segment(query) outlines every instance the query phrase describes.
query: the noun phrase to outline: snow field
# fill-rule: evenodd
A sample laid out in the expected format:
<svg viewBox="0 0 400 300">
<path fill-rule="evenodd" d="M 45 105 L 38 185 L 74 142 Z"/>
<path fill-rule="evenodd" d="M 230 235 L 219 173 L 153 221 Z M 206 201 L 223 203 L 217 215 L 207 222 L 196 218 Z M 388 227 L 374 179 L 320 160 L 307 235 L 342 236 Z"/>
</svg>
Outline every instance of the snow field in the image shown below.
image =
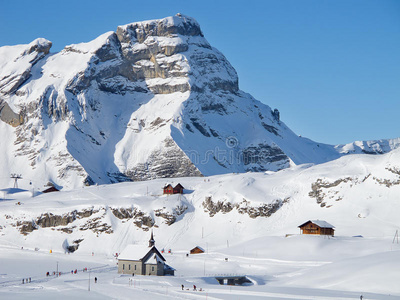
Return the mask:
<svg viewBox="0 0 400 300">
<path fill-rule="evenodd" d="M 400 151 L 395 150 L 383 156 L 355 155 L 317 166 L 303 165 L 276 172 L 217 175 L 212 177 L 160 179 L 150 181 L 86 187 L 69 191 L 31 196 L 29 191 L 11 190 L 0 203 L 0 275 L 0 298 L 11 299 L 42 299 L 57 294 L 62 298 L 72 296 L 90 300 L 94 292 L 99 299 L 127 299 L 133 295 L 147 299 L 357 299 L 362 295 L 367 299 L 400 299 L 400 247 L 393 235 L 399 228 L 399 175 L 392 171 L 399 169 Z M 176 269 L 176 277 L 135 277 L 134 286 L 129 286 L 130 276 L 119 276 L 113 254 L 119 253 L 129 244 L 147 244 L 151 232 L 137 227 L 131 219 L 117 219 L 110 209 L 135 207 L 153 218 L 156 226 L 152 227 L 158 249 L 172 250 L 172 254 L 165 253 L 167 263 Z M 113 228 L 110 234 L 78 229 L 88 220 L 83 218 L 70 222 L 69 227 L 76 226 L 70 234 L 60 231 L 61 227 L 38 228 L 24 236 L 15 226 L 15 222 L 34 220 L 43 213 L 61 215 L 87 209 L 99 210 L 88 219 L 99 219 Z M 215 202 L 230 203 L 232 207 L 246 200 L 253 209 L 280 200 L 289 199 L 270 217 L 260 216 L 252 218 L 246 213 L 241 213 L 235 208 L 227 212 L 216 211 L 212 217 L 203 204 L 207 196 Z M 335 237 L 311 236 L 300 235 L 298 225 L 313 219 L 325 220 L 335 226 Z M 59 278 L 46 278 L 43 274 L 54 269 L 58 260 L 61 272 L 87 267 L 93 269 L 91 274 L 99 278 L 99 283 L 88 293 L 88 273 L 66 274 Z M 215 279 L 216 274 L 246 275 L 253 282 L 249 285 L 232 287 L 219 285 Z M 184 205 L 188 209 L 171 225 L 167 225 L 164 219 L 155 215 L 155 210 L 162 209 L 169 212 L 179 205 Z M 186 188 L 183 195 L 162 195 L 162 187 L 167 183 L 175 185 L 179 182 Z M 79 239 L 83 240 L 74 254 L 64 254 L 63 243 Z M 312 184 L 317 182 L 323 183 L 319 187 L 324 206 L 311 196 Z M 196 245 L 206 249 L 206 254 L 185 256 Z M 189 288 L 194 284 L 206 292 L 180 291 L 181 283 Z M 29 285 L 22 285 L 22 279 L 28 277 L 36 279 Z"/>
<path fill-rule="evenodd" d="M 177 250 L 165 255 L 166 261 L 177 269 L 176 276 L 157 277 L 118 275 L 115 258 L 99 254 L 66 254 L 59 252 L 36 251 L 29 249 L 0 244 L 1 273 L 0 290 L 0 299 L 49 299 L 55 296 L 60 299 L 67 299 L 73 296 L 83 299 L 130 299 L 135 296 L 144 299 L 358 299 L 361 294 L 367 299 L 400 299 L 398 270 L 400 266 L 400 246 L 389 239 L 337 238 L 328 239 L 316 236 L 294 236 L 288 237 L 264 237 L 235 246 L 205 253 L 186 256 L 187 249 Z M 252 283 L 242 286 L 227 286 L 218 284 L 214 276 L 223 275 L 247 275 Z M 57 263 L 61 276 L 45 276 L 46 271 L 56 271 Z M 32 283 L 22 284 L 22 278 L 32 277 Z M 70 270 L 78 270 L 78 274 L 71 274 Z M 88 268 L 91 272 L 82 272 L 83 268 Z M 193 285 L 197 286 L 198 291 L 193 291 Z M 89 275 L 91 280 L 89 293 Z M 99 281 L 94 284 L 94 277 Z M 368 248 L 365 252 L 358 250 Z M 182 283 L 186 289 L 181 290 Z M 373 254 L 363 255 L 368 252 Z"/>
</svg>

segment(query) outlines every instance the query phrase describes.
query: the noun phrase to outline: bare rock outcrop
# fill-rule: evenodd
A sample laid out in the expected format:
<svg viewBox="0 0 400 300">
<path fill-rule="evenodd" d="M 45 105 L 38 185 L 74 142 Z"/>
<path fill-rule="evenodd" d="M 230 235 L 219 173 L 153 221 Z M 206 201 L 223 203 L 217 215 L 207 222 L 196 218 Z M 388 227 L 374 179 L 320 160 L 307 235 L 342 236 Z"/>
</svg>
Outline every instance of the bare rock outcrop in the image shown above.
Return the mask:
<svg viewBox="0 0 400 300">
<path fill-rule="evenodd" d="M 226 200 L 213 201 L 211 197 L 206 197 L 202 204 L 203 207 L 210 217 L 212 217 L 221 212 L 221 213 L 225 214 L 230 212 L 235 209 L 241 214 L 247 214 L 251 218 L 264 217 L 268 217 L 270 216 L 282 207 L 283 204 L 288 202 L 291 198 L 286 198 L 283 200 L 278 199 L 271 203 L 256 205 L 252 206 L 250 201 L 244 199 L 238 203 L 232 203 Z"/>
</svg>

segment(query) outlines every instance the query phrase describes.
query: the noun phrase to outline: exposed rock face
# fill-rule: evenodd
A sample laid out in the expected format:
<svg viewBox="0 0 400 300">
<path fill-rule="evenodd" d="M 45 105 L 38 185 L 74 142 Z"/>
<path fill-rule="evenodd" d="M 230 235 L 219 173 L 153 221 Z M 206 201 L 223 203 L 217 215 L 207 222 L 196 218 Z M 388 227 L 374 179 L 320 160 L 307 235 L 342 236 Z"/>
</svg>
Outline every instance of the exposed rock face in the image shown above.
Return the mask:
<svg viewBox="0 0 400 300">
<path fill-rule="evenodd" d="M 202 176 L 201 173 L 189 159 L 186 155 L 175 143 L 172 139 L 169 138 L 164 141 L 164 147 L 151 153 L 148 158 L 147 162 L 143 164 L 139 164 L 125 173 L 135 181 L 141 180 L 152 179 L 162 177 L 166 178 L 171 177 L 179 177 Z"/>
<path fill-rule="evenodd" d="M 350 177 L 345 177 L 347 178 L 342 178 L 338 179 L 331 183 L 326 181 L 321 180 L 323 179 L 318 179 L 316 182 L 312 183 L 312 187 L 311 185 L 312 190 L 313 191 L 309 192 L 309 196 L 313 198 L 316 198 L 318 204 L 320 204 L 323 208 L 326 204 L 322 201 L 328 196 L 324 192 L 324 190 L 326 190 L 330 188 L 335 187 L 341 184 L 342 183 L 352 182 L 355 180 L 354 179 Z M 337 200 L 342 200 L 339 198 L 337 198 Z"/>
<path fill-rule="evenodd" d="M 396 185 L 400 185 L 400 169 L 396 167 L 387 167 L 386 170 L 393 174 L 395 174 L 397 178 L 395 179 L 389 180 L 391 179 L 383 179 L 375 177 L 373 177 L 374 180 L 381 185 L 384 185 L 389 188 Z"/>
<path fill-rule="evenodd" d="M 260 144 L 256 146 L 250 146 L 243 150 L 243 155 L 244 165 L 246 166 L 246 170 L 251 171 L 265 171 L 265 165 L 273 163 L 277 163 L 279 164 L 277 169 L 281 169 L 286 168 L 290 166 L 290 162 L 288 156 L 278 147 L 275 145 Z M 271 170 L 275 169 L 272 166 L 270 169 Z"/>
<path fill-rule="evenodd" d="M 208 212 L 210 217 L 216 216 L 215 215 L 220 212 L 223 213 L 228 213 L 235 209 L 241 214 L 248 214 L 250 218 L 264 217 L 268 217 L 270 216 L 282 207 L 283 204 L 288 202 L 291 198 L 287 198 L 283 200 L 276 200 L 272 203 L 264 204 L 256 206 L 252 206 L 250 201 L 244 199 L 239 203 L 235 203 L 233 204 L 226 200 L 214 202 L 211 197 L 206 197 L 202 204 L 206 212 Z"/>
<path fill-rule="evenodd" d="M 24 119 L 23 118 L 23 114 L 18 114 L 13 111 L 10 107 L 7 102 L 3 101 L 0 98 L 0 120 L 14 127 L 16 127 L 22 124 L 23 124 Z"/>
<path fill-rule="evenodd" d="M 308 195 L 312 198 L 315 198 L 317 203 L 322 207 L 326 207 L 327 208 L 331 207 L 333 202 L 339 201 L 343 200 L 344 195 L 341 189 L 346 185 L 351 188 L 364 182 L 370 178 L 371 174 L 370 173 L 363 177 L 345 177 L 336 179 L 332 182 L 328 180 L 319 178 L 311 185 L 311 190 Z M 383 179 L 383 184 L 387 183 L 387 179 Z M 374 176 L 373 179 L 379 182 Z"/>
<path fill-rule="evenodd" d="M 53 215 L 52 213 L 46 213 L 39 217 L 36 221 L 36 225 L 37 225 L 44 228 L 47 227 L 65 226 L 73 222 L 76 218 L 76 212 L 71 212 L 73 213 L 61 216 L 57 215 Z"/>
<path fill-rule="evenodd" d="M 178 216 L 182 215 L 187 209 L 188 207 L 184 205 L 180 205 L 175 208 L 174 209 L 172 213 L 168 212 L 165 208 L 154 210 L 155 214 L 155 216 L 164 218 L 165 220 L 165 224 L 170 225 L 174 224 L 176 221 Z"/>
<path fill-rule="evenodd" d="M 203 90 L 207 87 L 213 90 L 224 90 L 232 92 L 238 91 L 238 82 L 236 72 L 221 54 L 213 49 L 204 38 L 199 25 L 195 20 L 181 15 L 158 20 L 136 23 L 118 27 L 116 34 L 121 45 L 121 53 L 126 64 L 133 67 L 133 71 L 129 75 L 130 79 L 141 80 L 147 80 L 148 88 L 155 94 L 166 94 L 189 91 L 193 88 L 197 90 Z M 199 73 L 199 75 L 214 74 L 214 80 L 201 82 L 197 76 L 196 81 L 189 81 L 190 76 L 198 75 L 193 72 Z M 222 66 L 230 75 L 226 78 L 221 78 L 219 72 Z M 193 46 L 198 51 L 189 51 Z M 212 68 L 212 64 L 216 64 L 217 68 Z"/>
<path fill-rule="evenodd" d="M 54 214 L 50 212 L 44 213 L 35 218 L 27 220 L 13 220 L 12 216 L 6 215 L 6 219 L 11 219 L 11 225 L 18 228 L 21 234 L 26 235 L 34 231 L 47 228 L 63 232 L 69 234 L 80 231 L 85 231 L 89 230 L 98 236 L 103 233 L 108 234 L 113 234 L 113 223 L 107 219 L 107 211 L 110 210 L 113 216 L 117 219 L 124 222 L 128 221 L 132 222 L 136 226 L 144 231 L 148 231 L 151 227 L 155 226 L 156 219 L 160 218 L 166 224 L 170 226 L 176 222 L 179 216 L 185 213 L 189 206 L 179 202 L 173 209 L 168 209 L 164 207 L 154 209 L 154 213 L 155 219 L 151 216 L 152 212 L 147 211 L 143 211 L 136 207 L 121 207 L 117 208 L 101 207 L 96 209 L 91 207 L 81 210 L 76 210 L 60 215 Z M 80 240 L 71 245 L 67 242 L 63 246 L 67 251 L 72 252 L 78 249 Z"/>
<path fill-rule="evenodd" d="M 18 222 L 14 225 L 18 227 L 21 233 L 21 234 L 26 235 L 31 232 L 38 229 L 34 222 L 32 221 L 16 221 Z"/>
</svg>

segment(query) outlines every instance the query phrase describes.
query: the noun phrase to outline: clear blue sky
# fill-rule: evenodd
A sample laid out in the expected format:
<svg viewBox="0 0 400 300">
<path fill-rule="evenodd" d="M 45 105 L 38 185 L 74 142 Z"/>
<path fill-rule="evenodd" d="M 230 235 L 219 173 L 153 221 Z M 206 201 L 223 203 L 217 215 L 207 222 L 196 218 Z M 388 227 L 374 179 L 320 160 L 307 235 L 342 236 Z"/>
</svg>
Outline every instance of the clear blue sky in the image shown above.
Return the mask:
<svg viewBox="0 0 400 300">
<path fill-rule="evenodd" d="M 273 108 L 279 108 L 282 120 L 296 133 L 317 141 L 331 144 L 346 143 L 354 141 L 400 137 L 400 0 L 308 0 L 220 1 L 216 0 L 184 1 L 163 0 L 141 1 L 100 0 L 94 1 L 75 0 L 63 1 L 14 1 L 0 0 L 0 46 L 28 43 L 38 37 L 43 37 L 53 42 L 52 52 L 60 51 L 65 45 L 90 41 L 106 31 L 115 31 L 118 26 L 132 22 L 165 17 L 179 12 L 193 17 L 199 22 L 207 40 L 224 54 L 238 72 L 240 88 Z"/>
</svg>

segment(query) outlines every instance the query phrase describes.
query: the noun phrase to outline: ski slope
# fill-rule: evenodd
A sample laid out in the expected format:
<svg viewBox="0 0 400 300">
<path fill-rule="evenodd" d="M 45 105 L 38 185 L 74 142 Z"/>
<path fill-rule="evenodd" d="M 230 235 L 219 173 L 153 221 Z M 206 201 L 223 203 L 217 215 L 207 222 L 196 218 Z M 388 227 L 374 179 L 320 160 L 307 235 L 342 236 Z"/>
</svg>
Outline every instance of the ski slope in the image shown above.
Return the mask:
<svg viewBox="0 0 400 300">
<path fill-rule="evenodd" d="M 394 238 L 396 231 L 400 229 L 398 197 L 400 193 L 400 150 L 395 150 L 385 155 L 353 155 L 320 165 L 301 165 L 276 172 L 233 174 L 193 178 L 158 179 L 150 181 L 87 187 L 69 191 L 32 196 L 29 188 L 21 186 L 20 190 L 6 189 L 0 202 L 0 257 L 1 261 L 0 298 L 11 299 L 40 299 L 52 297 L 90 299 L 127 299 L 132 296 L 150 299 L 357 299 L 362 295 L 367 299 L 400 299 L 399 272 L 400 246 Z M 157 277 L 139 276 L 130 281 L 131 277 L 118 275 L 114 254 L 120 252 L 129 244 L 147 244 L 151 228 L 154 233 L 157 248 L 165 250 L 166 262 L 176 269 L 176 277 Z M 301 235 L 297 226 L 311 219 L 325 220 L 335 226 L 334 238 Z M 220 286 L 215 279 L 216 274 L 246 275 L 252 283 L 244 286 Z M 66 224 L 45 225 L 41 220 L 45 215 L 68 216 L 77 215 Z M 162 195 L 162 187 L 167 183 L 174 185 L 179 182 L 186 188 L 183 195 Z M 88 273 L 70 274 L 71 269 L 91 268 L 91 278 L 97 277 L 100 281 L 88 290 Z M 186 252 L 199 244 L 207 253 L 186 257 Z M 46 272 L 55 270 L 58 261 L 62 274 L 60 278 L 44 276 Z M 21 234 L 22 224 L 37 222 L 35 230 Z M 75 253 L 66 254 L 65 245 L 74 245 L 75 240 L 81 240 Z M 189 288 L 194 284 L 205 291 L 181 290 L 181 283 Z M 22 277 L 35 279 L 31 283 L 22 285 Z M 268 211 L 268 206 L 280 203 L 274 211 Z"/>
</svg>

